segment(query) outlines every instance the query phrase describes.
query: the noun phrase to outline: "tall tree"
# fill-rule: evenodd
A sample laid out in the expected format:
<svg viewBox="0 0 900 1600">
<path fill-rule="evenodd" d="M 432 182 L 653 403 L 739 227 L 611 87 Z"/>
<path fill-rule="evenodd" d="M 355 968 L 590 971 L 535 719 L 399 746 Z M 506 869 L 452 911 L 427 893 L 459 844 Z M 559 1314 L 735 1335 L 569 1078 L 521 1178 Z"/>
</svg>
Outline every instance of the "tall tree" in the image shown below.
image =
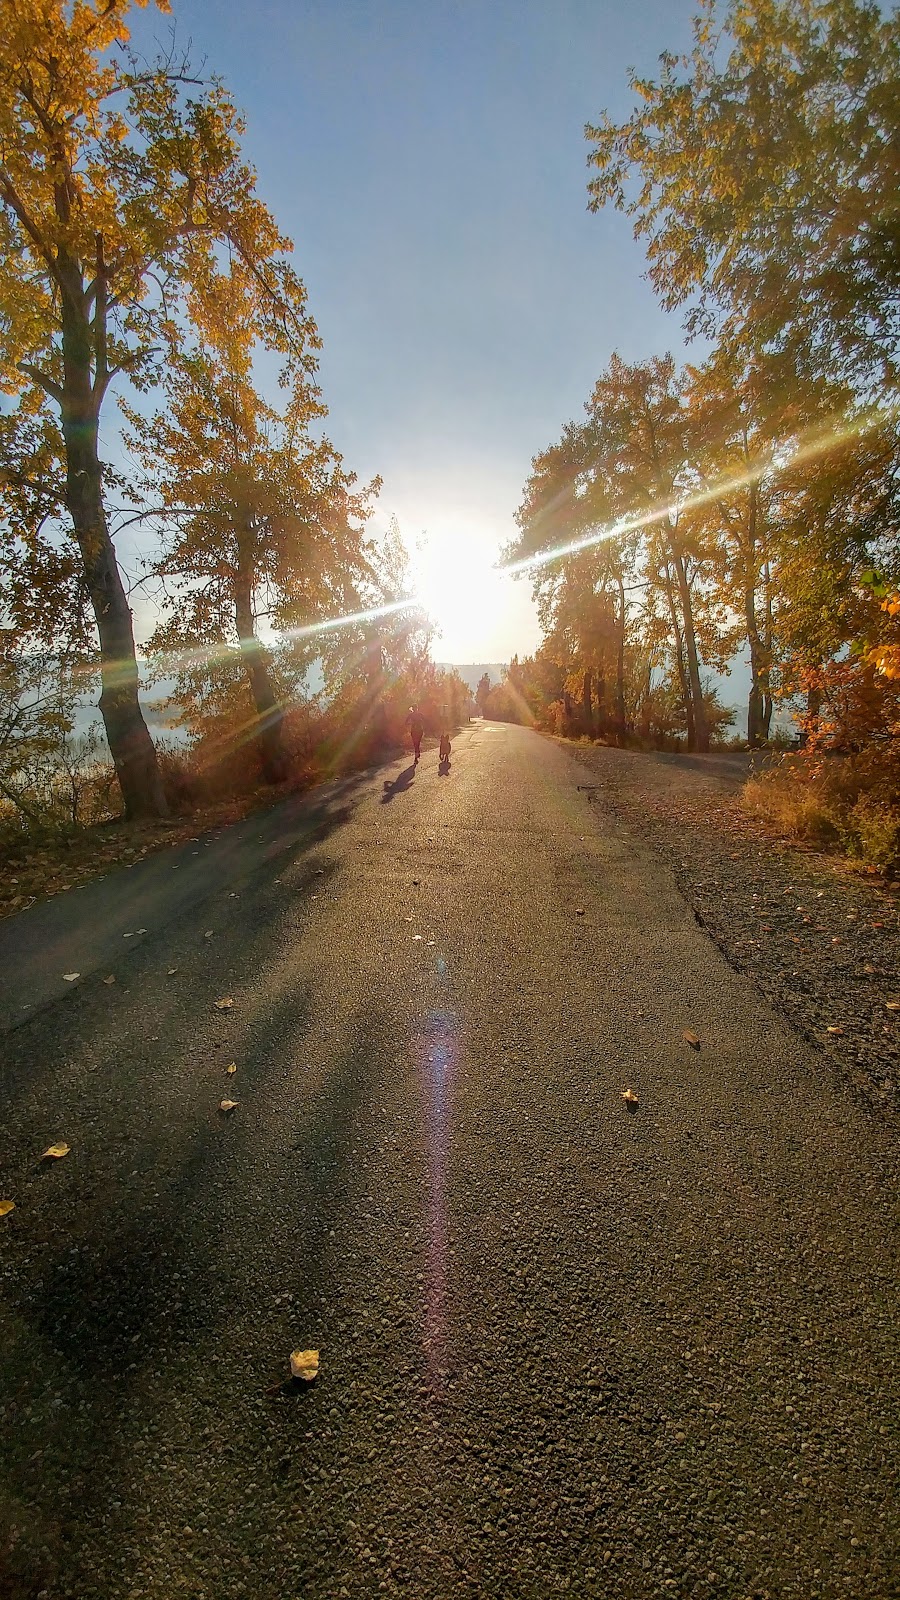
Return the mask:
<svg viewBox="0 0 900 1600">
<path fill-rule="evenodd" d="M 743 626 L 734 630 L 735 646 L 741 633 L 747 647 L 751 679 L 748 701 L 747 739 L 753 748 L 768 739 L 773 712 L 777 665 L 775 627 L 778 548 L 777 534 L 785 503 L 784 461 L 805 423 L 831 399 L 837 404 L 839 395 L 823 384 L 806 394 L 785 358 L 739 360 L 733 347 L 721 346 L 703 367 L 689 369 L 685 398 L 689 465 L 686 483 L 696 496 L 687 518 L 714 553 L 714 583 L 726 613 L 741 620 Z"/>
<path fill-rule="evenodd" d="M 722 654 L 714 622 L 702 634 L 697 612 L 707 599 L 705 580 L 710 568 L 709 554 L 677 507 L 686 479 L 687 439 L 681 386 L 671 356 L 631 366 L 614 354 L 586 404 L 587 421 L 566 425 L 561 442 L 536 457 L 517 520 L 523 533 L 509 554 L 521 558 L 561 546 L 563 563 L 567 543 L 595 533 L 614 533 L 621 522 L 637 531 L 642 525 L 646 578 L 664 594 L 669 616 L 673 657 L 681 682 L 691 748 L 706 750 L 709 742 L 701 668 L 701 644 L 715 660 Z M 558 582 L 545 567 L 535 568 L 536 597 Z M 618 604 L 620 643 L 624 653 L 625 610 L 623 593 Z M 618 591 L 621 573 L 613 579 Z"/>
<path fill-rule="evenodd" d="M 332 445 L 310 431 L 325 412 L 307 360 L 291 359 L 282 377 L 289 394 L 283 409 L 263 400 L 254 386 L 248 349 L 232 333 L 249 325 L 253 313 L 229 274 L 216 293 L 225 318 L 215 330 L 216 344 L 179 359 L 165 380 L 166 407 L 148 421 L 131 410 L 132 444 L 148 471 L 147 492 L 160 498 L 162 551 L 151 570 L 165 583 L 164 620 L 151 641 L 151 649 L 213 656 L 236 648 L 253 705 L 247 732 L 258 740 L 264 777 L 274 783 L 284 776 L 281 705 L 260 631 L 289 635 L 323 618 L 360 610 L 360 586 L 374 581 L 364 533 L 372 488 L 359 493 Z"/>
<path fill-rule="evenodd" d="M 687 55 L 662 54 L 659 79 L 631 77 L 638 107 L 623 123 L 606 113 L 585 131 L 591 144 L 590 206 L 596 210 L 611 202 L 635 218 L 635 235 L 646 240 L 650 279 L 668 310 L 689 303 L 689 328 L 738 340 L 755 352 L 789 351 L 798 369 L 842 373 L 864 390 L 897 384 L 900 329 L 900 192 L 896 157 L 900 144 L 900 15 L 868 0 L 732 0 L 724 12 L 716 0 L 698 0 L 693 50 Z"/>
<path fill-rule="evenodd" d="M 290 248 L 254 191 L 254 175 L 240 157 L 241 122 L 225 91 L 217 83 L 184 96 L 190 74 L 167 63 L 143 70 L 126 53 L 128 0 L 6 0 L 0 12 L 0 320 L 4 329 L 0 384 L 33 411 L 35 391 L 57 409 L 65 468 L 65 498 L 98 640 L 102 682 L 100 709 L 129 817 L 163 814 L 166 804 L 153 745 L 138 703 L 138 675 L 132 619 L 107 520 L 98 434 L 104 400 L 119 373 L 146 385 L 163 348 L 179 344 L 183 328 L 181 285 L 191 282 L 194 314 L 203 322 L 205 286 L 224 247 L 238 260 L 269 309 L 272 341 L 281 348 L 293 342 L 301 293 L 283 253 Z"/>
</svg>

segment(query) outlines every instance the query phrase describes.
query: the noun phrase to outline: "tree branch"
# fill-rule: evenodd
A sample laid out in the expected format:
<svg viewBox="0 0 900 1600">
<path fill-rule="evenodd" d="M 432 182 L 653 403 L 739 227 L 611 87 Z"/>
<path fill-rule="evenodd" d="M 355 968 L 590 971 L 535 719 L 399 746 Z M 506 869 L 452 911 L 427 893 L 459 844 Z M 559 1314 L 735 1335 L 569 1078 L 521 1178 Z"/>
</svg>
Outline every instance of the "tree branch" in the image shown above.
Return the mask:
<svg viewBox="0 0 900 1600">
<path fill-rule="evenodd" d="M 100 401 L 105 394 L 110 380 L 108 361 L 107 318 L 107 279 L 102 234 L 98 233 L 96 237 L 96 300 L 93 321 L 93 330 L 95 354 L 95 375 L 93 385 L 94 396 Z"/>
<path fill-rule="evenodd" d="M 47 375 L 31 363 L 21 361 L 18 365 L 20 371 L 28 376 L 59 404 L 62 405 L 64 394 L 63 388 Z"/>
<path fill-rule="evenodd" d="M 60 283 L 56 259 L 42 235 L 38 226 L 31 217 L 8 173 L 5 168 L 0 167 L 0 194 L 13 212 L 38 253 L 46 263 L 54 279 Z"/>
</svg>

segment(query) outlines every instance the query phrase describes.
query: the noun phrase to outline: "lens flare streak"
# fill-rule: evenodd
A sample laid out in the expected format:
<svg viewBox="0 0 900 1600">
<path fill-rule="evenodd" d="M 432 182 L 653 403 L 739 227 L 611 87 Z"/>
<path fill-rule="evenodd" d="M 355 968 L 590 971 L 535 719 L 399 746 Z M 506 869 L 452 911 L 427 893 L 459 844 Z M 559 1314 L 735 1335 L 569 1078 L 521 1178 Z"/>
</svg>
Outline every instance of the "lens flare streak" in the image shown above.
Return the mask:
<svg viewBox="0 0 900 1600">
<path fill-rule="evenodd" d="M 596 529 L 580 539 L 533 554 L 499 568 L 505 575 L 514 576 L 579 553 L 615 538 L 691 512 L 759 481 L 769 473 L 794 467 L 891 421 L 900 413 L 900 407 L 866 411 L 848 421 L 843 416 L 826 429 L 819 430 L 798 443 L 779 465 L 770 455 L 762 456 L 742 472 L 720 479 L 691 494 L 622 518 Z M 542 514 L 546 516 L 563 505 L 571 491 L 566 490 Z"/>
</svg>

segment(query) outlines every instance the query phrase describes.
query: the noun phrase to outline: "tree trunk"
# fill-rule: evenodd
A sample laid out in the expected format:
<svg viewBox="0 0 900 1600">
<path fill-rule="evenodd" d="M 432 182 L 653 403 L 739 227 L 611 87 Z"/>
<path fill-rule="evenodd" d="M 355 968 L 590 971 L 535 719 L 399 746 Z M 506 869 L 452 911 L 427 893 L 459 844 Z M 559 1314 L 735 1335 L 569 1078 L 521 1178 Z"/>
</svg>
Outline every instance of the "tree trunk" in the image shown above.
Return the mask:
<svg viewBox="0 0 900 1600">
<path fill-rule="evenodd" d="M 762 733 L 763 739 L 766 743 L 770 739 L 771 723 L 774 704 L 772 694 L 766 689 L 763 694 L 762 703 Z"/>
<path fill-rule="evenodd" d="M 256 733 L 263 773 L 266 783 L 275 784 L 285 781 L 287 769 L 282 740 L 283 713 L 273 689 L 266 652 L 256 636 L 252 604 L 252 590 L 249 567 L 242 561 L 235 588 L 235 614 L 242 660 L 247 676 L 258 720 Z"/>
<path fill-rule="evenodd" d="M 593 709 L 592 698 L 592 685 L 593 677 L 592 672 L 589 668 L 584 671 L 583 678 L 582 705 L 585 728 L 585 733 L 589 734 L 592 730 Z"/>
<path fill-rule="evenodd" d="M 625 653 L 626 607 L 624 584 L 620 575 L 618 580 L 619 606 L 616 673 L 616 711 L 619 728 L 620 741 L 624 742 L 626 726 L 625 683 Z"/>
<path fill-rule="evenodd" d="M 806 746 L 810 737 L 817 733 L 823 698 L 822 691 L 819 683 L 807 686 L 806 697 L 806 712 L 799 740 L 802 749 Z"/>
<path fill-rule="evenodd" d="M 706 718 L 693 619 L 692 598 L 683 553 L 675 548 L 673 558 L 681 604 L 687 665 L 695 735 L 695 748 L 700 752 L 707 753 L 709 749 L 709 733 Z"/>
<path fill-rule="evenodd" d="M 96 389 L 91 380 L 92 332 L 85 305 L 80 273 L 73 268 L 71 288 L 62 297 L 64 382 L 59 396 L 62 429 L 66 450 L 66 504 L 71 515 L 99 637 L 102 690 L 99 705 L 124 802 L 126 817 L 131 820 L 167 816 L 168 808 L 153 743 L 142 714 L 138 697 L 139 680 L 131 614 L 106 521 L 98 446 L 99 410 L 106 376 Z"/>
<path fill-rule="evenodd" d="M 751 684 L 748 702 L 748 718 L 747 741 L 751 748 L 757 748 L 766 736 L 764 729 L 764 699 L 767 675 L 763 646 L 759 633 L 756 608 L 756 591 L 758 571 L 756 528 L 757 524 L 757 498 L 755 485 L 751 484 L 749 494 L 749 522 L 742 540 L 743 595 L 746 632 L 750 653 Z"/>
<path fill-rule="evenodd" d="M 675 643 L 675 658 L 685 711 L 687 735 L 687 747 L 690 752 L 696 749 L 696 735 L 691 686 L 686 668 L 683 642 L 668 561 L 665 566 L 665 587 Z"/>
</svg>

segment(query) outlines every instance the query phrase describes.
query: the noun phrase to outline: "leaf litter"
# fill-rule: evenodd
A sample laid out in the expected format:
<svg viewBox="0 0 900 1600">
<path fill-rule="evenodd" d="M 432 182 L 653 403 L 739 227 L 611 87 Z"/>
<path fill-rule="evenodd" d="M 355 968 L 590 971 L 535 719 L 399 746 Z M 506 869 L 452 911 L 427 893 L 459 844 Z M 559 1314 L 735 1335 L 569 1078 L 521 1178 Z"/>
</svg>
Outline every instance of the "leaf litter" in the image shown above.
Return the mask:
<svg viewBox="0 0 900 1600">
<path fill-rule="evenodd" d="M 307 1383 L 314 1381 L 318 1375 L 319 1365 L 319 1350 L 296 1350 L 290 1354 L 290 1368 L 292 1377 Z"/>
</svg>

